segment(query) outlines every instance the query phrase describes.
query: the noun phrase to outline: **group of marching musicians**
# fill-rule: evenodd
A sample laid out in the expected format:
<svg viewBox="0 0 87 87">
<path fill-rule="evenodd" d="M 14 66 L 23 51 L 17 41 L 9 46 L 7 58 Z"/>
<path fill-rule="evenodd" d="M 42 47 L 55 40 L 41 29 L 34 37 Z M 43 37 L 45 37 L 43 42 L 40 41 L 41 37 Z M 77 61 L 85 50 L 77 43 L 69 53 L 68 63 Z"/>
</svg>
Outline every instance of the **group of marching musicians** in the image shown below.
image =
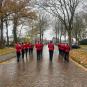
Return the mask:
<svg viewBox="0 0 87 87">
<path fill-rule="evenodd" d="M 58 44 L 59 52 L 59 56 L 62 56 L 63 57 L 65 61 L 69 62 L 69 56 L 70 48 L 69 44 L 65 43 L 60 43 Z"/>
<path fill-rule="evenodd" d="M 31 55 L 33 55 L 33 48 L 35 47 L 36 48 L 37 56 L 37 60 L 40 60 L 42 58 L 43 48 L 44 44 L 39 41 L 38 40 L 35 44 L 29 43 L 31 42 L 19 43 L 17 41 L 15 48 L 16 48 L 17 62 L 21 61 L 20 60 L 20 56 L 22 56 L 23 61 L 24 59 L 24 55 L 26 55 L 26 59 L 28 54 Z M 59 43 L 58 45 L 59 51 L 59 55 L 63 56 L 64 60 L 68 62 L 69 62 L 69 56 L 70 46 L 67 44 L 63 43 Z M 48 44 L 49 56 L 50 61 L 54 60 L 53 59 L 54 48 L 54 44 L 51 40 Z"/>
<path fill-rule="evenodd" d="M 22 43 L 18 43 L 17 41 L 15 48 L 16 48 L 17 62 L 19 62 L 21 55 L 23 60 L 24 60 L 24 55 L 26 55 L 26 59 L 29 53 L 29 55 L 33 55 L 33 50 L 34 46 L 35 46 L 37 53 L 37 60 L 40 60 L 41 56 L 42 58 L 43 45 L 42 43 L 38 41 L 35 45 L 29 42 Z"/>
<path fill-rule="evenodd" d="M 33 44 L 31 43 L 26 43 L 28 42 L 24 43 L 19 43 L 17 42 L 15 47 L 16 49 L 17 61 L 18 63 L 20 59 L 20 56 L 22 56 L 23 61 L 24 59 L 24 53 L 26 56 L 27 59 L 27 55 L 29 51 L 29 55 L 33 53 Z"/>
</svg>

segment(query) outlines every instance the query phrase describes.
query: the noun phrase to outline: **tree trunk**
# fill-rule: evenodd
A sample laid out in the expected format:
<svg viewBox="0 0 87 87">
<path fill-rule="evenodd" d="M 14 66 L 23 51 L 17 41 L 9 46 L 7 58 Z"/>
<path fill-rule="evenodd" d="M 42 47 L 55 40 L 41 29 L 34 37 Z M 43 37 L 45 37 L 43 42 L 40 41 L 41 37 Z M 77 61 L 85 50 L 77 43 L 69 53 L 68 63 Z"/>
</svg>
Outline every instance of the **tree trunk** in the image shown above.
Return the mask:
<svg viewBox="0 0 87 87">
<path fill-rule="evenodd" d="M 1 30 L 0 33 L 1 34 L 0 39 L 0 48 L 3 48 L 4 47 L 4 43 L 3 32 L 3 16 L 0 20 L 1 20 L 0 23 L 1 21 L 0 26 L 1 29 L 0 30 Z"/>
<path fill-rule="evenodd" d="M 60 34 L 59 41 L 61 44 L 62 40 L 62 29 L 61 27 Z"/>
<path fill-rule="evenodd" d="M 62 36 L 63 28 L 63 24 L 61 22 L 60 33 L 60 44 L 62 41 Z"/>
<path fill-rule="evenodd" d="M 69 44 L 71 47 L 72 43 L 71 34 L 71 30 L 68 30 L 68 38 Z"/>
<path fill-rule="evenodd" d="M 3 42 L 3 18 L 1 18 L 1 39 Z"/>
<path fill-rule="evenodd" d="M 67 33 L 65 29 L 65 42 L 67 42 L 67 37 L 66 39 Z"/>
<path fill-rule="evenodd" d="M 62 35 L 60 35 L 60 36 L 60 44 L 62 41 L 61 42 Z"/>
<path fill-rule="evenodd" d="M 58 35 L 57 27 L 56 29 L 56 43 L 58 42 L 57 33 Z"/>
<path fill-rule="evenodd" d="M 6 27 L 7 33 L 6 31 L 7 39 L 7 45 L 9 48 L 9 41 L 8 30 L 8 24 L 6 19 Z"/>
<path fill-rule="evenodd" d="M 77 32 L 75 35 L 76 43 L 79 47 L 79 40 Z"/>
<path fill-rule="evenodd" d="M 40 43 L 42 39 L 41 38 L 41 33 L 42 35 L 41 29 L 40 27 Z"/>
<path fill-rule="evenodd" d="M 43 42 L 43 32 L 42 34 L 42 44 Z"/>
<path fill-rule="evenodd" d="M 13 31 L 14 43 L 18 42 L 17 41 L 17 19 L 14 19 L 14 22 Z"/>
<path fill-rule="evenodd" d="M 57 32 L 58 31 L 57 35 L 58 33 L 58 44 L 59 42 L 59 36 L 60 32 L 59 31 L 59 27 L 58 28 Z M 59 25 L 58 23 L 58 27 Z"/>
</svg>

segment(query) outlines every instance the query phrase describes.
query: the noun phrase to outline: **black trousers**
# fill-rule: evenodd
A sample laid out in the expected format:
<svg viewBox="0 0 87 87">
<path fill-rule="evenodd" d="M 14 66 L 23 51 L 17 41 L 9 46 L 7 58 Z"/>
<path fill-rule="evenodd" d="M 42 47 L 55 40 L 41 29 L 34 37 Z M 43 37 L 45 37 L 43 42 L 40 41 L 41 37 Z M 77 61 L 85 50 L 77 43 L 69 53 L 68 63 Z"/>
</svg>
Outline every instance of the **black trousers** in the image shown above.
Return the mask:
<svg viewBox="0 0 87 87">
<path fill-rule="evenodd" d="M 62 52 L 59 48 L 59 55 L 63 54 L 62 53 Z"/>
<path fill-rule="evenodd" d="M 37 60 L 40 60 L 40 52 L 42 51 L 37 50 Z"/>
<path fill-rule="evenodd" d="M 29 47 L 28 52 L 29 50 L 29 56 L 31 52 L 30 48 Z"/>
<path fill-rule="evenodd" d="M 40 54 L 41 58 L 43 54 L 43 49 L 41 49 Z"/>
<path fill-rule="evenodd" d="M 65 56 L 64 57 L 65 61 L 69 62 L 69 52 L 65 52 Z"/>
<path fill-rule="evenodd" d="M 27 54 L 28 50 L 26 47 L 25 51 L 26 57 L 27 59 Z"/>
<path fill-rule="evenodd" d="M 33 48 L 29 48 L 29 55 L 32 54 L 33 54 Z"/>
<path fill-rule="evenodd" d="M 22 49 L 22 59 L 24 59 L 24 49 Z"/>
<path fill-rule="evenodd" d="M 31 48 L 31 54 L 33 54 L 33 48 Z"/>
<path fill-rule="evenodd" d="M 53 50 L 49 50 L 49 54 L 50 60 L 51 62 L 53 58 L 53 56 L 54 51 Z"/>
<path fill-rule="evenodd" d="M 16 52 L 17 58 L 17 62 L 19 62 L 20 56 L 20 52 Z"/>
</svg>

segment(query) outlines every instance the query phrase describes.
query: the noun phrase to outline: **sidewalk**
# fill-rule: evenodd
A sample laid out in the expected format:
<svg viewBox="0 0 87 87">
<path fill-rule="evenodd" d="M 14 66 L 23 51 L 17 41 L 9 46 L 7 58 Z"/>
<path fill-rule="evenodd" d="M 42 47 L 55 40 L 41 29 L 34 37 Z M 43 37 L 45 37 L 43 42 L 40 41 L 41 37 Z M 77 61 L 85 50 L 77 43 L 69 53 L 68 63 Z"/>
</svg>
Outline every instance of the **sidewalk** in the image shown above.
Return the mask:
<svg viewBox="0 0 87 87">
<path fill-rule="evenodd" d="M 4 55 L 1 55 L 0 58 L 0 62 L 2 62 L 10 59 L 16 56 L 16 53 L 14 52 Z"/>
</svg>

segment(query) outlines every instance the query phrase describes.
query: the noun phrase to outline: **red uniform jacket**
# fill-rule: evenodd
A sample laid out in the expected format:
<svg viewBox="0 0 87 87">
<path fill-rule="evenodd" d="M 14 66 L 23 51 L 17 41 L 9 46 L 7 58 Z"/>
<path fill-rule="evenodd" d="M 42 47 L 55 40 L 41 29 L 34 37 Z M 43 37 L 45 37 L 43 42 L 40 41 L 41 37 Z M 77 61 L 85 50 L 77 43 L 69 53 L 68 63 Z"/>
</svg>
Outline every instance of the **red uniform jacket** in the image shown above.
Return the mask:
<svg viewBox="0 0 87 87">
<path fill-rule="evenodd" d="M 49 50 L 52 51 L 54 50 L 54 44 L 53 43 L 49 43 L 48 46 Z"/>
<path fill-rule="evenodd" d="M 27 48 L 31 47 L 30 46 L 30 43 L 27 43 Z"/>
<path fill-rule="evenodd" d="M 65 52 L 69 52 L 70 51 L 70 47 L 71 46 L 67 45 L 65 47 Z"/>
<path fill-rule="evenodd" d="M 41 50 L 41 44 L 35 44 L 36 50 L 39 51 Z"/>
<path fill-rule="evenodd" d="M 20 52 L 21 50 L 21 45 L 20 44 L 16 44 L 16 52 Z"/>
<path fill-rule="evenodd" d="M 60 49 L 61 44 L 59 42 L 58 47 L 60 50 L 61 48 Z"/>
<path fill-rule="evenodd" d="M 25 44 L 22 44 L 21 47 L 22 50 L 26 49 L 25 48 Z"/>
<path fill-rule="evenodd" d="M 63 52 L 64 50 L 64 48 L 65 44 L 61 43 L 60 46 L 60 48 Z"/>
<path fill-rule="evenodd" d="M 43 44 L 41 42 L 40 44 L 40 48 L 42 51 L 43 47 Z"/>
<path fill-rule="evenodd" d="M 35 46 L 33 44 L 29 44 L 29 48 L 33 48 Z"/>
<path fill-rule="evenodd" d="M 62 44 L 62 51 L 66 52 L 65 51 L 65 48 L 66 44 Z"/>
<path fill-rule="evenodd" d="M 28 45 L 29 47 L 28 43 L 25 43 L 24 47 L 26 48 L 24 49 L 28 49 Z"/>
</svg>

